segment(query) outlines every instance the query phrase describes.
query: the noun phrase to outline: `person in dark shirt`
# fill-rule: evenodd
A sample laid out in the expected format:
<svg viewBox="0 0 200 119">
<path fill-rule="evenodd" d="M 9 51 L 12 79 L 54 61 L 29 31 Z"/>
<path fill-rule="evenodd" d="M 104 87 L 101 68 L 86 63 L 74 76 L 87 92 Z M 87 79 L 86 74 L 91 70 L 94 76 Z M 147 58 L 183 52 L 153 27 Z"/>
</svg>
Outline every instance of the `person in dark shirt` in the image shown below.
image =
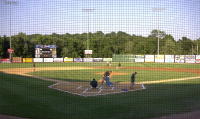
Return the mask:
<svg viewBox="0 0 200 119">
<path fill-rule="evenodd" d="M 35 69 L 36 65 L 34 61 L 33 64 L 33 69 L 35 73 Z"/>
<path fill-rule="evenodd" d="M 93 87 L 91 88 L 96 88 L 98 85 L 97 81 L 94 79 L 90 82 L 90 85 Z"/>
<path fill-rule="evenodd" d="M 133 72 L 131 76 L 131 86 L 129 87 L 133 88 L 135 84 L 135 81 L 137 72 Z"/>
<path fill-rule="evenodd" d="M 119 61 L 118 66 L 119 67 L 121 67 L 121 63 Z"/>
<path fill-rule="evenodd" d="M 33 68 L 37 67 L 36 66 L 34 61 L 33 64 Z"/>
</svg>

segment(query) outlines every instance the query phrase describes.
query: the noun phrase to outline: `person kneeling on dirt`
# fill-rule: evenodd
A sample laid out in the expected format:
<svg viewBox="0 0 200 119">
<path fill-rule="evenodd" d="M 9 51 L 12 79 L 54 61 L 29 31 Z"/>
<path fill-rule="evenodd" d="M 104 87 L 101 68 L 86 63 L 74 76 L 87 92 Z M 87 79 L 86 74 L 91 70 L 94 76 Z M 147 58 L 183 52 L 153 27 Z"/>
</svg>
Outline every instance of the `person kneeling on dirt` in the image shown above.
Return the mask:
<svg viewBox="0 0 200 119">
<path fill-rule="evenodd" d="M 93 87 L 91 88 L 96 88 L 98 85 L 97 81 L 94 79 L 90 82 L 90 85 Z"/>
</svg>

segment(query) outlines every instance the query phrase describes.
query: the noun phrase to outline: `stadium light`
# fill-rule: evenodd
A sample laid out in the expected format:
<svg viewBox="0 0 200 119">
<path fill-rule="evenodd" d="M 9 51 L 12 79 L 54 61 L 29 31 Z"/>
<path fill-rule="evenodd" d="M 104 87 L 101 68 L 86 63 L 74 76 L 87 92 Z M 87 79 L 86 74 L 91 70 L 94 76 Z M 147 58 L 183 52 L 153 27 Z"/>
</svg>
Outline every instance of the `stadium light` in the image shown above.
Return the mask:
<svg viewBox="0 0 200 119">
<path fill-rule="evenodd" d="M 89 14 L 91 12 L 92 12 L 96 9 L 90 8 L 89 8 L 82 9 L 83 12 L 87 12 L 88 13 L 87 16 L 88 14 L 87 25 L 87 50 L 89 50 Z"/>
<path fill-rule="evenodd" d="M 198 41 L 197 43 L 197 56 L 198 54 Z"/>
<path fill-rule="evenodd" d="M 10 50 L 12 49 L 12 44 L 11 40 L 12 42 L 11 37 L 11 29 L 12 31 L 11 26 L 11 15 L 12 17 L 11 12 L 11 8 L 12 6 L 10 5 L 16 5 L 17 3 L 17 1 L 10 0 L 6 0 L 3 2 L 7 5 L 9 5 L 9 16 L 10 14 L 9 18 L 9 22 L 10 26 L 9 31 L 10 32 L 9 35 L 10 35 L 9 40 L 9 44 L 10 48 L 9 46 Z M 12 60 L 12 51 L 10 51 L 9 54 L 9 59 L 11 63 Z"/>
<path fill-rule="evenodd" d="M 159 50 L 160 45 L 159 41 L 160 43 L 159 39 L 160 41 L 159 36 L 160 38 L 159 34 L 160 36 L 159 27 L 159 18 L 157 21 L 158 28 L 158 32 L 157 43 L 157 53 L 159 56 L 160 52 L 159 54 L 160 48 Z M 158 12 L 158 18 L 159 16 L 159 12 L 164 11 L 166 9 L 164 8 L 152 8 L 153 13 L 154 12 Z"/>
</svg>

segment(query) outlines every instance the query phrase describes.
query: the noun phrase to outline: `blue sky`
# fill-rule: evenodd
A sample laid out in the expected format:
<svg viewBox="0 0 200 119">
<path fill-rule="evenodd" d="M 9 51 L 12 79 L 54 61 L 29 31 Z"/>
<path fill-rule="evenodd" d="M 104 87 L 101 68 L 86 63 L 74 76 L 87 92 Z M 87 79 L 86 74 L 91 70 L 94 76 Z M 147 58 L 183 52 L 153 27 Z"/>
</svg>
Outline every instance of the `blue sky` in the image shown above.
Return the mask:
<svg viewBox="0 0 200 119">
<path fill-rule="evenodd" d="M 11 35 L 18 34 L 19 32 L 23 32 L 27 34 L 47 34 L 56 33 L 60 34 L 69 33 L 77 33 L 90 32 L 103 31 L 104 33 L 123 31 L 128 33 L 137 35 L 148 36 L 153 29 L 159 29 L 164 31 L 168 34 L 170 34 L 174 36 L 176 40 L 180 39 L 181 37 L 185 36 L 194 40 L 200 37 L 200 0 L 133 0 L 1 0 L 0 5 L 1 9 L 0 18 L 0 23 L 1 27 L 0 31 L 0 35 L 10 35 L 10 15 L 11 17 Z M 5 1 L 15 1 L 18 3 L 10 5 L 5 4 Z M 88 12 L 82 9 L 93 9 L 92 11 Z M 154 10 L 158 8 L 161 10 Z"/>
</svg>

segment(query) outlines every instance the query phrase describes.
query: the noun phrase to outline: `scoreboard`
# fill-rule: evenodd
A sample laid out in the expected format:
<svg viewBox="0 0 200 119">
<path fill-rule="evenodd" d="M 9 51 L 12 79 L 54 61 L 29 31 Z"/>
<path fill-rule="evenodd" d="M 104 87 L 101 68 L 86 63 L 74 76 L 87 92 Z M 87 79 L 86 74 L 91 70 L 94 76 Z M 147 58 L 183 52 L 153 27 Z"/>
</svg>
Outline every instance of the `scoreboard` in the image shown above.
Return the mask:
<svg viewBox="0 0 200 119">
<path fill-rule="evenodd" d="M 56 45 L 36 45 L 35 48 L 35 58 L 56 58 L 57 57 L 56 50 Z"/>
</svg>

